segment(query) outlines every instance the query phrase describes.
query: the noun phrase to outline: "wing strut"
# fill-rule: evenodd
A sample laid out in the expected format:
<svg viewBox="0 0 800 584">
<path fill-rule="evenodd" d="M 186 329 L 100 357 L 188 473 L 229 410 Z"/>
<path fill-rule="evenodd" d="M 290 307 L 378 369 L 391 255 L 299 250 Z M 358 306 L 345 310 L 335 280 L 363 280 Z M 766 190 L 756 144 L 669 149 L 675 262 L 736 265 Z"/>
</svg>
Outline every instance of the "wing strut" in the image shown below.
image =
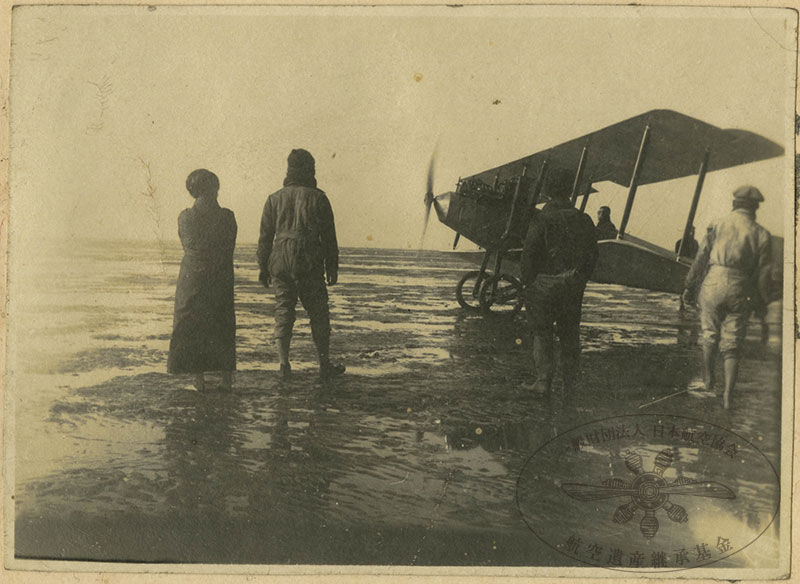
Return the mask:
<svg viewBox="0 0 800 584">
<path fill-rule="evenodd" d="M 534 188 L 529 195 L 528 205 L 526 217 L 530 220 L 533 216 L 533 211 L 538 203 L 542 188 L 549 164 L 549 159 L 545 159 L 542 164 L 537 181 Z"/>
<path fill-rule="evenodd" d="M 706 147 L 698 173 L 698 179 L 696 185 L 687 220 L 681 240 L 676 259 L 681 259 L 685 242 L 687 241 L 693 225 L 697 208 L 709 162 L 710 151 Z"/>
<path fill-rule="evenodd" d="M 618 232 L 618 238 L 622 240 L 628 223 L 637 189 L 642 166 L 646 157 L 648 140 L 650 131 L 649 123 L 645 128 L 642 137 L 633 173 L 631 178 L 628 195 L 624 212 Z"/>
<path fill-rule="evenodd" d="M 588 202 L 588 198 L 592 187 L 590 183 L 586 193 L 583 196 L 581 201 L 580 210 L 582 212 L 584 212 Z"/>
<path fill-rule="evenodd" d="M 579 189 L 586 164 L 588 150 L 588 146 L 584 146 L 582 150 L 578 166 L 576 173 L 571 195 L 571 202 L 574 207 L 579 193 Z"/>
<path fill-rule="evenodd" d="M 501 237 L 502 246 L 505 247 L 505 242 L 508 238 L 514 222 L 517 212 L 518 202 L 527 174 L 527 164 L 523 166 L 522 175 L 518 177 L 516 186 L 514 192 L 511 207 L 504 232 Z"/>
</svg>

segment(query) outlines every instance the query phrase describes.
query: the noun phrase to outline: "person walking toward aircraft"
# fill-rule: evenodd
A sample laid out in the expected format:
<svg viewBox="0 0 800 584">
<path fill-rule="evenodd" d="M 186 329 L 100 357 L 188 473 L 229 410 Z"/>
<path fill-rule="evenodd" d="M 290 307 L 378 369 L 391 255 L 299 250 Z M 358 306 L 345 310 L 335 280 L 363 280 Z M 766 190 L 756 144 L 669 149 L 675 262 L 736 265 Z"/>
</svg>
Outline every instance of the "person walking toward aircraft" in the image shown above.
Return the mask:
<svg viewBox="0 0 800 584">
<path fill-rule="evenodd" d="M 321 379 L 326 380 L 345 371 L 344 365 L 332 363 L 329 358 L 330 326 L 327 286 L 336 285 L 338 278 L 338 249 L 333 212 L 326 194 L 317 187 L 314 158 L 307 150 L 295 149 L 289 154 L 287 174 L 282 188 L 268 197 L 262 215 L 257 255 L 260 271 L 259 280 L 266 287 L 275 286 L 275 324 L 274 335 L 277 345 L 282 380 L 289 380 L 291 372 L 289 351 L 298 297 L 309 316 L 313 339 L 318 355 Z"/>
<path fill-rule="evenodd" d="M 699 306 L 703 340 L 703 380 L 707 390 L 713 390 L 715 383 L 715 365 L 718 354 L 722 355 L 724 362 L 723 408 L 727 409 L 738 377 L 741 347 L 747 331 L 747 323 L 753 311 L 763 319 L 766 313 L 771 266 L 771 234 L 756 222 L 756 212 L 764 197 L 755 186 L 742 186 L 733 192 L 733 211 L 725 217 L 710 223 L 699 251 L 686 279 L 685 290 L 682 296 L 684 303 Z"/>
<path fill-rule="evenodd" d="M 530 224 L 523 247 L 520 269 L 525 290 L 526 312 L 533 336 L 533 353 L 536 375 L 533 390 L 546 393 L 551 388 L 554 371 L 554 335 L 558 335 L 561 348 L 563 382 L 565 393 L 573 389 L 577 375 L 580 350 L 579 330 L 584 289 L 597 261 L 597 247 L 595 226 L 590 217 L 572 206 L 570 198 L 575 174 L 562 169 L 555 169 L 545 179 L 543 193 L 550 200 Z"/>
<path fill-rule="evenodd" d="M 184 251 L 176 290 L 173 329 L 167 363 L 168 372 L 174 374 L 195 374 L 194 387 L 201 392 L 206 390 L 204 372 L 222 371 L 222 388 L 227 391 L 231 389 L 233 374 L 236 366 L 233 255 L 237 233 L 237 224 L 233 212 L 220 206 L 218 202 L 219 178 L 213 173 L 203 168 L 191 172 L 186 181 L 186 188 L 195 200 L 193 206 L 181 212 L 178 219 L 179 235 Z"/>
<path fill-rule="evenodd" d="M 611 212 L 609 206 L 601 206 L 598 210 L 598 222 L 596 228 L 596 236 L 597 240 L 615 239 L 618 234 L 618 230 L 611 220 Z"/>
</svg>

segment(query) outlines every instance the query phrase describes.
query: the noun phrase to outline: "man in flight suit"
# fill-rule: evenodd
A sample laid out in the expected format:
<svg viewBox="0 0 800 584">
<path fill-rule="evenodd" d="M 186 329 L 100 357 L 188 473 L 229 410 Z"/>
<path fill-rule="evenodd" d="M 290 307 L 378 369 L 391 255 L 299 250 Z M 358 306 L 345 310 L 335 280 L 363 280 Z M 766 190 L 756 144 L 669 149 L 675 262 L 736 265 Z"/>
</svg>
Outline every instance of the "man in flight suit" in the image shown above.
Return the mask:
<svg viewBox="0 0 800 584">
<path fill-rule="evenodd" d="M 543 192 L 550 200 L 531 222 L 524 243 L 521 260 L 521 276 L 525 288 L 526 312 L 533 335 L 533 354 L 536 372 L 535 392 L 550 391 L 554 370 L 554 335 L 558 335 L 561 347 L 563 383 L 565 392 L 571 391 L 577 378 L 580 349 L 579 334 L 582 300 L 585 287 L 597 261 L 597 249 L 595 225 L 589 216 L 575 208 L 569 199 L 575 174 L 562 169 L 555 169 L 546 176 Z"/>
<path fill-rule="evenodd" d="M 733 211 L 725 217 L 710 224 L 697 256 L 687 276 L 683 300 L 687 305 L 698 302 L 703 336 L 704 370 L 704 383 L 708 391 L 712 390 L 715 382 L 714 369 L 717 356 L 720 352 L 724 360 L 724 378 L 723 406 L 727 409 L 737 379 L 741 347 L 747 331 L 747 323 L 752 311 L 763 317 L 766 313 L 771 265 L 771 235 L 755 221 L 757 208 L 764 199 L 758 188 L 744 185 L 733 192 Z"/>
<path fill-rule="evenodd" d="M 338 283 L 338 249 L 333 214 L 329 200 L 324 192 L 316 188 L 315 160 L 307 150 L 295 149 L 288 156 L 288 169 L 283 188 L 269 196 L 263 210 L 257 256 L 260 268 L 259 281 L 268 288 L 272 282 L 275 289 L 275 324 L 274 335 L 277 345 L 282 379 L 290 378 L 289 350 L 298 297 L 309 316 L 313 340 L 318 354 L 321 380 L 344 373 L 344 365 L 331 363 L 329 358 L 330 324 L 327 287 Z"/>
</svg>

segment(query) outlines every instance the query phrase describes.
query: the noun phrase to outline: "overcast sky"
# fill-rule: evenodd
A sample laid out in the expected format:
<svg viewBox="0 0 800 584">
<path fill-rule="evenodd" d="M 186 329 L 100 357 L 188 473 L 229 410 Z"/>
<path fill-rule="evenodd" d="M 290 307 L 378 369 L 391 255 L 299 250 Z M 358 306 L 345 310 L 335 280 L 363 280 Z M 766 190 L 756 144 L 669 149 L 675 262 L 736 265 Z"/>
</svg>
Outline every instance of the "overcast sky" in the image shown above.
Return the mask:
<svg viewBox="0 0 800 584">
<path fill-rule="evenodd" d="M 221 180 L 220 203 L 236 212 L 241 243 L 255 241 L 264 199 L 281 186 L 289 150 L 303 146 L 316 156 L 319 186 L 330 195 L 342 246 L 416 247 L 420 238 L 427 164 L 438 143 L 435 192 L 452 191 L 458 178 L 513 160 L 652 109 L 672 109 L 721 127 L 748 129 L 792 149 L 794 14 L 788 11 L 733 9 L 723 12 L 634 8 L 328 8 L 324 9 L 87 7 L 39 6 L 14 9 L 11 93 L 11 219 L 17 243 L 45 236 L 155 238 L 177 241 L 177 214 L 192 203 L 183 185 L 189 172 L 202 166 L 215 172 Z M 730 190 L 744 183 L 756 184 L 767 198 L 758 219 L 774 233 L 782 233 L 792 184 L 786 157 L 709 174 L 697 219 L 698 229 L 730 208 Z M 680 235 L 694 184 L 693 178 L 641 189 L 628 231 L 668 246 Z M 624 189 L 601 184 L 587 211 L 611 203 L 617 224 L 624 206 Z M 453 233 L 433 220 L 425 247 L 448 247 Z"/>
</svg>

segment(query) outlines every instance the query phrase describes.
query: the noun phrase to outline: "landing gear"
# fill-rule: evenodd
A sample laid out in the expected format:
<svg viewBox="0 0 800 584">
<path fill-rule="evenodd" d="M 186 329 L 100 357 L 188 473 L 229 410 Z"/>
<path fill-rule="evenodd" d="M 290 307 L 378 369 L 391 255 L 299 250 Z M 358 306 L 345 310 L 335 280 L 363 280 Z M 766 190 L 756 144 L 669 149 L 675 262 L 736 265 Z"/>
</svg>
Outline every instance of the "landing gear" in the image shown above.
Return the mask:
<svg viewBox="0 0 800 584">
<path fill-rule="evenodd" d="M 459 304 L 462 308 L 472 311 L 477 311 L 480 307 L 480 289 L 483 282 L 478 283 L 478 278 L 481 273 L 478 269 L 466 273 L 459 282 L 456 289 L 456 297 Z M 481 280 L 485 281 L 485 277 Z"/>
<path fill-rule="evenodd" d="M 479 304 L 482 311 L 486 314 L 494 313 L 508 315 L 512 317 L 519 313 L 523 305 L 523 287 L 517 279 L 507 274 L 486 276 L 479 293 Z"/>
<path fill-rule="evenodd" d="M 473 311 L 481 310 L 485 314 L 503 314 L 513 316 L 519 313 L 523 305 L 523 288 L 519 281 L 512 276 L 501 272 L 503 254 L 487 251 L 485 255 L 480 270 L 469 271 L 461 278 L 456 289 L 456 297 L 459 305 L 468 310 Z M 494 254 L 495 259 L 494 272 L 486 271 L 490 260 Z"/>
</svg>

